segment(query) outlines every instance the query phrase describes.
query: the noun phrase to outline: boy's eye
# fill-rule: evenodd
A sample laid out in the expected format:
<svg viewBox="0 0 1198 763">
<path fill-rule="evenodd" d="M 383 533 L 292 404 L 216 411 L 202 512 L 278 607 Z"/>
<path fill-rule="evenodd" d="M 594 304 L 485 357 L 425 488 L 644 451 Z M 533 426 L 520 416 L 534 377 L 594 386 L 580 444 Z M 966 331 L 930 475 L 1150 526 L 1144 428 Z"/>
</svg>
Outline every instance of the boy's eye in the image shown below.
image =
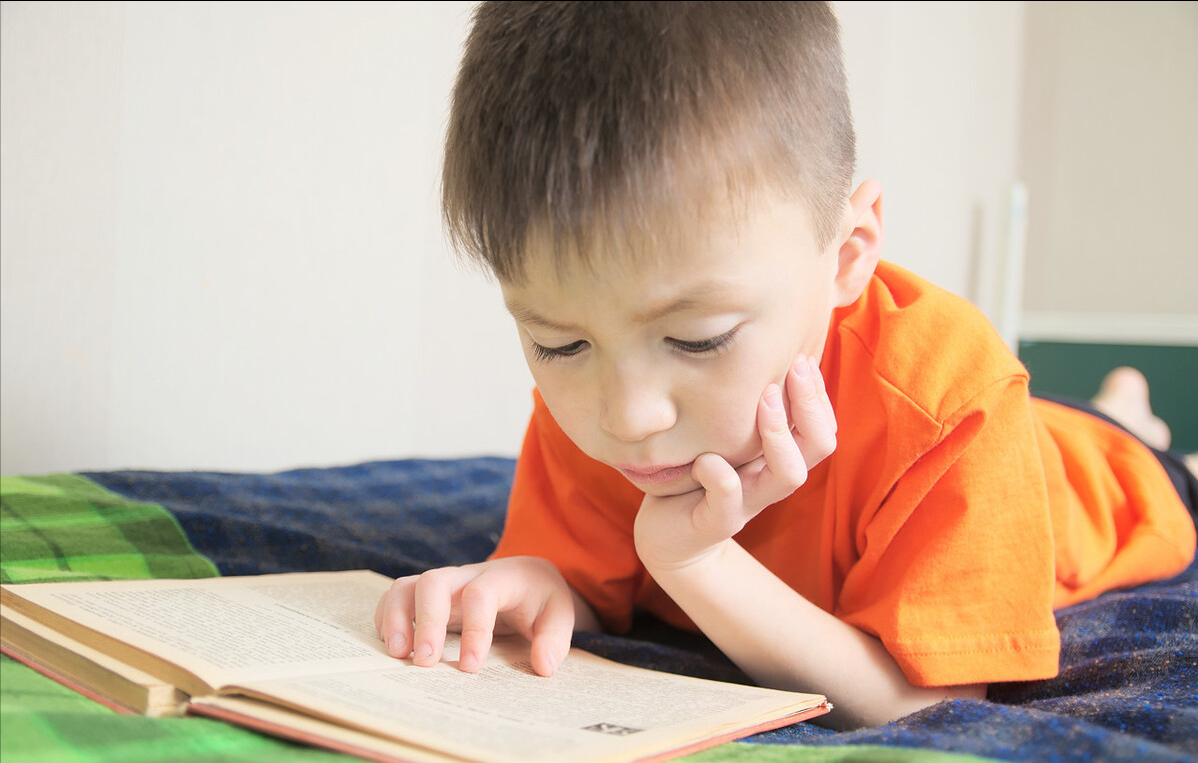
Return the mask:
<svg viewBox="0 0 1198 763">
<path fill-rule="evenodd" d="M 666 341 L 682 352 L 693 355 L 700 355 L 713 354 L 725 349 L 735 336 L 740 327 L 738 326 L 725 333 L 708 339 L 693 341 L 687 341 L 670 338 Z"/>
<path fill-rule="evenodd" d="M 540 362 L 547 362 L 556 359 L 573 356 L 584 350 L 588 342 L 581 340 L 557 347 L 547 347 L 530 340 L 533 353 L 535 359 Z"/>
</svg>

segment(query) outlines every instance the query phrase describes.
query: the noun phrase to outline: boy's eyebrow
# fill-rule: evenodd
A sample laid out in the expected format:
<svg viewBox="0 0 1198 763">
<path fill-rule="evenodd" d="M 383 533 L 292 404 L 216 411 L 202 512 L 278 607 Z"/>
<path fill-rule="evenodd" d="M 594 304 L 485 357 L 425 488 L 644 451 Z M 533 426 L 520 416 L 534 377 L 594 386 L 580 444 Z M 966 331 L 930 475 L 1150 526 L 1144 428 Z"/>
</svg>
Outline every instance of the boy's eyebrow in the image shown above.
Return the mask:
<svg viewBox="0 0 1198 763">
<path fill-rule="evenodd" d="M 521 303 L 513 300 L 505 300 L 505 304 L 508 311 L 518 323 L 529 324 L 556 331 L 568 332 L 575 329 L 575 327 L 561 324 L 548 320 Z"/>
<path fill-rule="evenodd" d="M 683 295 L 636 313 L 632 317 L 634 322 L 641 325 L 646 324 L 670 314 L 704 306 L 704 300 L 726 291 L 727 285 L 716 281 L 701 282 Z M 506 307 L 515 320 L 521 323 L 531 324 L 552 330 L 567 331 L 577 330 L 577 327 L 558 323 L 542 316 L 521 302 L 513 299 L 505 301 Z"/>
<path fill-rule="evenodd" d="M 689 294 L 660 305 L 651 307 L 643 311 L 634 314 L 633 319 L 638 324 L 645 324 L 670 314 L 694 308 L 702 304 L 702 297 L 716 290 L 705 285 L 702 289 L 693 291 Z"/>
</svg>

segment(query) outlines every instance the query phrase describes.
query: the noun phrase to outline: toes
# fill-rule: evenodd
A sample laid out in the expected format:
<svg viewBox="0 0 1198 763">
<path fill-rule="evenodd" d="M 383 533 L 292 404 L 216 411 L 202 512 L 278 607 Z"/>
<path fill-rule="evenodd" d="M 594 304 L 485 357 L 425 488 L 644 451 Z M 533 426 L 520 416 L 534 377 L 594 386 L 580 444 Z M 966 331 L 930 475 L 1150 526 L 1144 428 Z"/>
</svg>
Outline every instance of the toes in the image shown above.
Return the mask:
<svg viewBox="0 0 1198 763">
<path fill-rule="evenodd" d="M 1124 366 L 1111 370 L 1104 379 L 1096 396 L 1091 401 L 1095 408 L 1113 419 L 1151 447 L 1161 450 L 1167 449 L 1171 442 L 1171 431 L 1165 422 L 1151 412 L 1148 381 L 1140 371 L 1131 367 Z"/>
<path fill-rule="evenodd" d="M 1139 370 L 1128 366 L 1124 366 L 1113 369 L 1105 376 L 1100 386 L 1098 396 L 1105 398 L 1117 398 L 1137 401 L 1143 400 L 1144 407 L 1148 407 L 1149 386 L 1147 380 Z"/>
</svg>

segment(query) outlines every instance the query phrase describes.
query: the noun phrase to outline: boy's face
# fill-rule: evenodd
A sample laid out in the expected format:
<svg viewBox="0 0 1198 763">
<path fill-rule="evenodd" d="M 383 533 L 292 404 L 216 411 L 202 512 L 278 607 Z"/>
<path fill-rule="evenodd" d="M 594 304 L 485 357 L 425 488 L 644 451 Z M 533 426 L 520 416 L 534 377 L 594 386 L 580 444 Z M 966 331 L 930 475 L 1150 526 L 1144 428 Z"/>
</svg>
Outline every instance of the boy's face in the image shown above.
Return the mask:
<svg viewBox="0 0 1198 763">
<path fill-rule="evenodd" d="M 703 220 L 704 229 L 673 243 L 668 253 L 651 253 L 636 260 L 598 255 L 592 269 L 572 265 L 559 272 L 549 256 L 532 255 L 524 282 L 501 284 L 505 300 L 517 323 L 529 366 L 544 401 L 562 429 L 587 455 L 615 468 L 644 492 L 657 496 L 678 494 L 699 488 L 689 474 L 695 457 L 712 451 L 737 468 L 762 453 L 756 425 L 756 407 L 769 381 L 781 384 L 792 362 L 801 353 L 820 359 L 832 311 L 836 304 L 837 246 L 817 252 L 813 227 L 802 203 L 777 201 L 761 205 L 743 220 Z"/>
</svg>

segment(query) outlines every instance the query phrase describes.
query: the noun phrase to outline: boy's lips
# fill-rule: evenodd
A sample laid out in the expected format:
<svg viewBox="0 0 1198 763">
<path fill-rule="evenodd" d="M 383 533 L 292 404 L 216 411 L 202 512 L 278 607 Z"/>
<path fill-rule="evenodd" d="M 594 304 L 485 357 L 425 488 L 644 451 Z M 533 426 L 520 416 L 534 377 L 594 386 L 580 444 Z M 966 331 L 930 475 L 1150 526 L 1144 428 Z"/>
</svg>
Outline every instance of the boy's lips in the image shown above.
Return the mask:
<svg viewBox="0 0 1198 763">
<path fill-rule="evenodd" d="M 627 465 L 618 466 L 619 471 L 631 482 L 642 484 L 659 484 L 671 482 L 690 474 L 693 462 L 670 466 L 655 466 L 643 467 Z"/>
</svg>

